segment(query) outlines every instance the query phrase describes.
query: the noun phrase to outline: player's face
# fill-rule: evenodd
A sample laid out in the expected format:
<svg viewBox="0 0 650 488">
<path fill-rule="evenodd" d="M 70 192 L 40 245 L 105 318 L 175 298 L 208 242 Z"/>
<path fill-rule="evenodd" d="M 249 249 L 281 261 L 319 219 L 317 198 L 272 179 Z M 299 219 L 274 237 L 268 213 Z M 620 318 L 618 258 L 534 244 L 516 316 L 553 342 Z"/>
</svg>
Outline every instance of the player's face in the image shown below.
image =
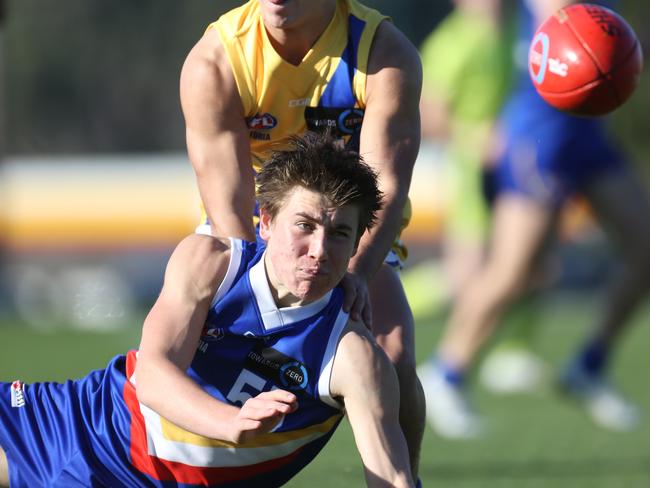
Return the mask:
<svg viewBox="0 0 650 488">
<path fill-rule="evenodd" d="M 308 22 L 315 16 L 320 16 L 327 8 L 330 4 L 334 4 L 336 0 L 259 0 L 262 17 L 266 26 L 277 29 L 289 29 L 297 27 Z"/>
<path fill-rule="evenodd" d="M 320 298 L 339 283 L 347 269 L 349 261 L 356 251 L 359 211 L 356 206 L 349 205 L 339 208 L 332 208 L 320 194 L 297 186 L 287 197 L 284 203 L 273 220 L 262 208 L 260 218 L 260 235 L 267 243 L 266 269 L 271 284 L 274 289 L 276 298 L 281 306 L 300 305 Z"/>
</svg>

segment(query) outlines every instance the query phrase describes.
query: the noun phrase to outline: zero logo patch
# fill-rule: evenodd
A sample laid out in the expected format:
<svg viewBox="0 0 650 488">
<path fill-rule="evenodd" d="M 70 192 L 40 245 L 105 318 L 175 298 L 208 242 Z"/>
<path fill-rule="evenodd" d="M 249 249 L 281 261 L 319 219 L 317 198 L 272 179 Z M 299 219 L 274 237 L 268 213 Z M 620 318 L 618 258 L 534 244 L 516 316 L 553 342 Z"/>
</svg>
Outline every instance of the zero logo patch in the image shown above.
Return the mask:
<svg viewBox="0 0 650 488">
<path fill-rule="evenodd" d="M 310 373 L 306 365 L 295 359 L 290 357 L 275 349 L 258 345 L 249 352 L 245 362 L 245 368 L 276 384 L 278 386 L 297 393 L 304 392 L 307 388 L 309 383 Z"/>
<path fill-rule="evenodd" d="M 334 131 L 334 135 L 339 137 L 355 135 L 360 133 L 364 115 L 364 110 L 357 108 L 342 108 L 320 107 L 305 107 L 305 121 L 309 130 L 317 132 L 323 132 L 326 130 Z"/>
</svg>

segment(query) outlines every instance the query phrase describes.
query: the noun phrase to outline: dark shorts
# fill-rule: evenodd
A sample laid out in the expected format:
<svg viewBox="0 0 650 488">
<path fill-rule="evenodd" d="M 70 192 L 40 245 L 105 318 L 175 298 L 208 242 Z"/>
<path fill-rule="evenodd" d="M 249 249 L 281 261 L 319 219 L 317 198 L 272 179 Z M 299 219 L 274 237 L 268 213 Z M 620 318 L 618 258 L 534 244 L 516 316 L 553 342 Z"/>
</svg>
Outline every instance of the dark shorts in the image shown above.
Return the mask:
<svg viewBox="0 0 650 488">
<path fill-rule="evenodd" d="M 525 106 L 523 100 L 507 106 L 501 121 L 506 139 L 505 152 L 498 165 L 497 176 L 498 191 L 523 194 L 545 205 L 560 206 L 568 196 L 584 189 L 592 179 L 600 177 L 610 172 L 620 171 L 625 165 L 623 155 L 608 138 L 601 119 L 575 117 L 561 113 L 556 110 L 530 103 Z"/>
</svg>

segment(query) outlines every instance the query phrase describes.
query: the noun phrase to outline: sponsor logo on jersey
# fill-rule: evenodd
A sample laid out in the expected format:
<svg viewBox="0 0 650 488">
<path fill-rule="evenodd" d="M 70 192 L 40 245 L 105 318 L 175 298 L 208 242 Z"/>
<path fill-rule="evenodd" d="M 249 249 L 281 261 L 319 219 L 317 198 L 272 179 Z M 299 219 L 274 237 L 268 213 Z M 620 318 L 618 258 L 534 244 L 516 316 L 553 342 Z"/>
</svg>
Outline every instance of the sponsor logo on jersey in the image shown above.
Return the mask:
<svg viewBox="0 0 650 488">
<path fill-rule="evenodd" d="M 209 328 L 205 328 L 203 332 L 203 339 L 210 341 L 217 341 L 223 339 L 225 336 L 225 330 L 222 328 L 217 328 L 211 327 Z"/>
<path fill-rule="evenodd" d="M 270 134 L 262 132 L 254 131 L 249 131 L 249 136 L 251 139 L 267 141 L 270 140 Z"/>
<path fill-rule="evenodd" d="M 16 380 L 11 385 L 11 406 L 17 408 L 25 406 L 25 401 L 24 390 L 25 386 L 23 382 Z"/>
<path fill-rule="evenodd" d="M 263 114 L 257 114 L 247 119 L 247 124 L 250 129 L 255 130 L 269 130 L 274 128 L 277 124 L 277 119 L 269 113 L 265 113 Z"/>
<path fill-rule="evenodd" d="M 307 385 L 308 375 L 305 365 L 297 361 L 293 361 L 285 364 L 280 367 L 280 380 L 285 388 L 290 390 L 297 389 L 305 389 Z"/>
<path fill-rule="evenodd" d="M 304 115 L 308 129 L 316 132 L 328 130 L 335 130 L 335 136 L 341 137 L 359 134 L 361 129 L 364 113 L 363 109 L 353 108 L 310 107 L 306 107 Z"/>
<path fill-rule="evenodd" d="M 303 99 L 296 99 L 290 100 L 288 104 L 290 108 L 291 107 L 297 107 L 306 106 L 309 104 L 310 100 L 309 98 L 305 98 Z"/>
<path fill-rule="evenodd" d="M 303 363 L 286 355 L 279 351 L 270 347 L 265 347 L 261 344 L 255 346 L 248 354 L 245 364 L 245 368 L 271 381 L 278 386 L 297 393 L 304 392 L 308 386 L 310 374 L 307 366 Z"/>
<path fill-rule="evenodd" d="M 223 328 L 210 327 L 206 324 L 202 330 L 202 334 L 198 344 L 197 349 L 199 352 L 206 353 L 211 342 L 212 343 L 224 339 L 226 334 Z"/>
</svg>

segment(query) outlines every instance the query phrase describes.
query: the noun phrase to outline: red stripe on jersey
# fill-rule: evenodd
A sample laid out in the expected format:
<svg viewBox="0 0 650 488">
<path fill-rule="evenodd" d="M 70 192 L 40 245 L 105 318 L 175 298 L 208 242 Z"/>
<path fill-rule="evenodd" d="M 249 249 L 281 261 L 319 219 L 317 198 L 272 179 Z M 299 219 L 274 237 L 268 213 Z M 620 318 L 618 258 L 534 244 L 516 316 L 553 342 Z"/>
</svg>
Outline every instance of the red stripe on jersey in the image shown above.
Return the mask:
<svg viewBox="0 0 650 488">
<path fill-rule="evenodd" d="M 276 470 L 290 463 L 300 454 L 301 448 L 283 457 L 251 465 L 239 467 L 196 467 L 177 462 L 165 460 L 149 455 L 147 447 L 147 440 L 145 422 L 140 410 L 135 388 L 129 380 L 135 369 L 136 358 L 135 351 L 131 351 L 127 354 L 126 369 L 127 380 L 124 387 L 123 396 L 126 404 L 131 414 L 131 442 L 130 451 L 132 464 L 135 468 L 157 480 L 166 481 L 174 481 L 188 484 L 205 485 L 219 485 L 243 480 Z"/>
</svg>

